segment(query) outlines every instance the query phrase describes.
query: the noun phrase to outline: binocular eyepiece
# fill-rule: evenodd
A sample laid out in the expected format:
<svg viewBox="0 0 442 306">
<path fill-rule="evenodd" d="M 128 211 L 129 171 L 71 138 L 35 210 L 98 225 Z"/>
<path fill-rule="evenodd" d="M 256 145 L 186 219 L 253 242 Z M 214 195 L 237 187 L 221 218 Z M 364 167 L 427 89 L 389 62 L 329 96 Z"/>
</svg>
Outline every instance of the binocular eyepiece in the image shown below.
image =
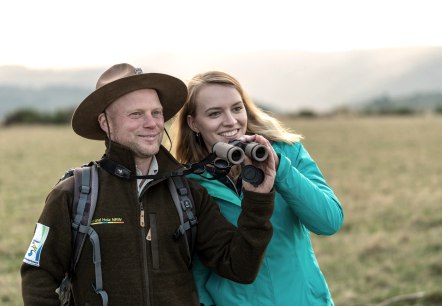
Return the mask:
<svg viewBox="0 0 442 306">
<path fill-rule="evenodd" d="M 234 140 L 229 143 L 233 145 L 241 148 L 249 158 L 256 161 L 261 162 L 267 159 L 268 155 L 268 154 L 267 150 L 265 146 L 255 142 L 248 142 L 250 143 L 240 141 L 238 140 Z"/>
<path fill-rule="evenodd" d="M 212 149 L 216 156 L 220 158 L 228 161 L 232 164 L 238 164 L 242 163 L 246 155 L 253 160 L 260 162 L 266 160 L 268 156 L 267 150 L 265 146 L 255 142 L 243 142 L 238 140 L 234 140 L 227 143 L 221 142 L 215 143 Z"/>
</svg>

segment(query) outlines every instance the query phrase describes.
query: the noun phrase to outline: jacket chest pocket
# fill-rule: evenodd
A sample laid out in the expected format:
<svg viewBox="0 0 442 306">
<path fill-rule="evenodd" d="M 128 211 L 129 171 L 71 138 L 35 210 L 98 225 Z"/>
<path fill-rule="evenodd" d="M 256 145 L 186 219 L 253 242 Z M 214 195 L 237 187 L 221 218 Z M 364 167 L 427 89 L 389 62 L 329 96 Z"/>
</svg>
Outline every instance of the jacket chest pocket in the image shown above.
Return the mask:
<svg viewBox="0 0 442 306">
<path fill-rule="evenodd" d="M 175 215 L 170 212 L 150 212 L 145 216 L 146 222 L 146 234 L 145 239 L 148 251 L 148 260 L 150 260 L 153 270 L 172 271 L 183 268 L 182 263 L 185 265 L 190 260 L 187 250 L 186 238 L 184 235 L 175 240 L 174 235 L 180 225 L 178 216 Z"/>
<path fill-rule="evenodd" d="M 149 214 L 149 226 L 150 226 L 147 234 L 146 239 L 150 245 L 151 249 L 151 253 L 152 263 L 153 269 L 158 269 L 160 268 L 159 261 L 159 249 L 158 236 L 157 219 L 156 214 Z"/>
</svg>

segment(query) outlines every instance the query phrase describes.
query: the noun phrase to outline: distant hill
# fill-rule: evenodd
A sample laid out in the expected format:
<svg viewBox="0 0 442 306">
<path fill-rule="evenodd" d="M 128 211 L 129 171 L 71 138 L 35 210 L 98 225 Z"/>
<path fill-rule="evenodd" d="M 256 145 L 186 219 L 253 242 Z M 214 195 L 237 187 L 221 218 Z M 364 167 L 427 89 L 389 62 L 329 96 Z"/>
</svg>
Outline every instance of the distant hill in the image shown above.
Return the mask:
<svg viewBox="0 0 442 306">
<path fill-rule="evenodd" d="M 407 96 L 429 94 L 442 92 L 442 48 L 433 48 L 409 48 L 366 50 L 346 52 L 319 53 L 288 51 L 275 52 L 199 54 L 189 53 L 176 54 L 166 53 L 150 55 L 140 58 L 128 60 L 132 64 L 142 67 L 145 72 L 160 72 L 172 74 L 187 82 L 194 74 L 208 70 L 223 70 L 238 78 L 248 93 L 262 105 L 271 110 L 279 112 L 288 112 L 304 109 L 319 111 L 329 110 L 339 106 L 354 106 L 386 95 L 391 100 Z M 89 69 L 65 70 L 38 70 L 15 66 L 1 66 L 0 71 L 0 118 L 12 110 L 24 106 L 51 109 L 60 106 L 76 105 L 93 90 L 97 78 L 108 67 L 94 67 Z"/>
<path fill-rule="evenodd" d="M 90 89 L 94 88 L 98 77 L 99 77 L 103 70 L 100 66 L 99 68 L 83 69 L 79 70 L 75 69 L 60 70 L 52 69 L 31 69 L 21 66 L 0 66 L 0 85 L 5 86 L 14 86 L 22 88 L 40 88 L 54 85 L 72 87 L 82 87 Z"/>
<path fill-rule="evenodd" d="M 51 112 L 61 109 L 72 108 L 79 104 L 94 89 L 96 81 L 103 69 L 75 70 L 34 70 L 18 66 L 2 66 L 0 69 L 0 119 L 4 118 L 5 115 L 15 110 L 23 108 L 29 108 Z"/>
<path fill-rule="evenodd" d="M 387 95 L 380 96 L 364 102 L 359 104 L 355 104 L 354 107 L 356 109 L 363 110 L 371 112 L 382 112 L 399 110 L 420 111 L 429 111 L 442 110 L 442 92 L 427 92 L 423 93 L 419 92 L 420 93 L 416 93 L 403 96 L 391 97 Z"/>
<path fill-rule="evenodd" d="M 84 88 L 61 86 L 49 86 L 41 88 L 25 88 L 10 86 L 0 86 L 0 118 L 3 118 L 7 114 L 12 112 L 18 109 L 27 108 L 48 112 L 53 112 L 62 109 L 72 108 L 84 99 L 91 91 Z"/>
</svg>

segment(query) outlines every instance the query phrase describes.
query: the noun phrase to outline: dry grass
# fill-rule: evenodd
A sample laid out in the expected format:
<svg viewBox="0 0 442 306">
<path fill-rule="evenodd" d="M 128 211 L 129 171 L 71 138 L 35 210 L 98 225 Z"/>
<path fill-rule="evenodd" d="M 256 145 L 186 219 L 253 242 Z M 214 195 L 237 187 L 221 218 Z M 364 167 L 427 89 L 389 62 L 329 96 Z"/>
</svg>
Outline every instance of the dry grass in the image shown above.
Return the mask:
<svg viewBox="0 0 442 306">
<path fill-rule="evenodd" d="M 22 305 L 20 286 L 19 269 L 24 253 L 29 245 L 37 219 L 42 209 L 46 195 L 66 170 L 71 167 L 80 165 L 92 159 L 98 159 L 102 153 L 102 143 L 83 140 L 75 135 L 69 127 L 21 127 L 15 128 L 0 129 L 0 160 L 2 171 L 0 179 L 0 305 Z"/>
<path fill-rule="evenodd" d="M 321 168 L 328 181 L 342 201 L 345 213 L 345 225 L 337 235 L 330 237 L 313 237 L 316 253 L 337 305 L 366 305 L 379 302 L 392 296 L 417 292 L 441 292 L 442 284 L 442 194 L 442 144 L 442 117 L 408 118 L 350 118 L 285 122 L 290 126 L 306 136 L 304 143 Z"/>
<path fill-rule="evenodd" d="M 441 295 L 442 281 L 442 162 L 442 117 L 405 117 L 401 118 L 361 118 L 299 119 L 284 122 L 305 136 L 304 144 L 317 162 L 328 181 L 340 198 L 345 210 L 345 225 L 339 233 L 330 237 L 312 237 L 318 259 L 333 295 L 336 305 L 373 305 L 393 296 L 419 292 L 433 293 L 436 297 Z M 84 140 L 74 134 L 69 127 L 23 127 L 0 130 L 0 161 L 3 169 L 0 181 L 0 305 L 14 306 L 21 304 L 19 269 L 24 253 L 30 241 L 35 223 L 40 213 L 47 193 L 61 175 L 69 168 L 102 157 L 102 143 Z M 428 298 L 426 302 L 422 300 L 413 305 L 437 305 Z"/>
</svg>

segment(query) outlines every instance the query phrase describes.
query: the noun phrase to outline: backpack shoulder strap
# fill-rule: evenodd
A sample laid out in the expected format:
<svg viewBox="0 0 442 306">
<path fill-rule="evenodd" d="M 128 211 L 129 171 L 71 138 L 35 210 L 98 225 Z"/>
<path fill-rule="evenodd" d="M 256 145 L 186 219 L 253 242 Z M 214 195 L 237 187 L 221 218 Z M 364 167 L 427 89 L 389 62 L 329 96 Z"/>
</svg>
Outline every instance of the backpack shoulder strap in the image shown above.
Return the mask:
<svg viewBox="0 0 442 306">
<path fill-rule="evenodd" d="M 75 186 L 74 193 L 74 200 L 72 222 L 73 255 L 71 263 L 71 273 L 75 273 L 75 268 L 77 264 L 87 236 L 89 237 L 92 244 L 93 256 L 93 260 L 95 271 L 95 284 L 94 289 L 96 293 L 100 295 L 104 306 L 108 306 L 108 297 L 107 293 L 103 288 L 103 284 L 101 264 L 101 257 L 99 237 L 95 230 L 91 226 L 92 218 L 96 207 L 99 187 L 97 164 L 94 162 L 86 166 L 74 169 Z"/>
<path fill-rule="evenodd" d="M 89 164 L 78 168 L 71 169 L 59 180 L 61 181 L 68 177 L 73 176 L 74 180 L 74 196 L 72 208 L 71 224 L 72 230 L 72 241 L 73 251 L 70 264 L 70 269 L 57 290 L 61 304 L 62 305 L 69 305 L 71 298 L 71 293 L 70 289 L 71 283 L 71 278 L 79 259 L 87 235 L 91 236 L 91 230 L 93 230 L 90 226 L 95 209 L 97 200 L 99 187 L 97 165 L 94 161 Z M 94 254 L 95 252 L 95 245 L 94 247 Z"/>
<path fill-rule="evenodd" d="M 197 230 L 197 226 L 198 221 L 195 212 L 194 203 L 187 179 L 181 176 L 173 176 L 168 178 L 168 185 L 180 219 L 180 225 L 172 237 L 177 241 L 183 234 L 186 241 L 187 251 L 189 258 L 188 266 L 191 267 L 192 259 L 196 240 Z"/>
<path fill-rule="evenodd" d="M 95 210 L 99 188 L 97 166 L 95 162 L 89 165 L 74 169 L 74 199 L 72 215 L 72 230 L 73 252 L 73 258 L 71 268 L 74 273 L 76 265 L 77 264 L 87 235 L 89 231 L 91 221 Z"/>
</svg>

